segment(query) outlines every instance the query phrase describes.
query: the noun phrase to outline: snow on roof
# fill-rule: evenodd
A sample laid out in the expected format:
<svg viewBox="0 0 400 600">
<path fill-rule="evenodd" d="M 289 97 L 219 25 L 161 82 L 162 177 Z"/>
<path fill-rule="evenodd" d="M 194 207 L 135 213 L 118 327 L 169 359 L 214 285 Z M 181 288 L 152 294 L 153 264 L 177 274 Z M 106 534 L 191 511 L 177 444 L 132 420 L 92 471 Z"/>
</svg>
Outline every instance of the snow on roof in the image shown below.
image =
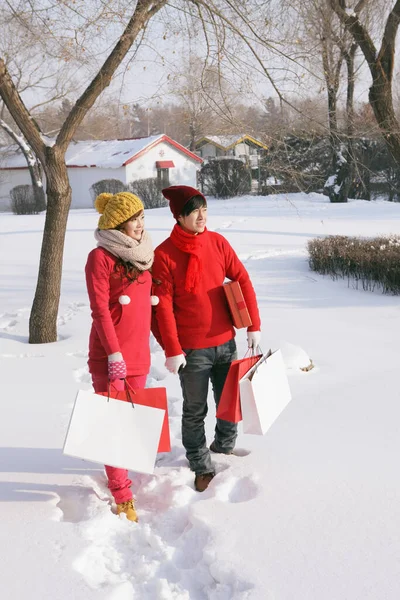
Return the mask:
<svg viewBox="0 0 400 600">
<path fill-rule="evenodd" d="M 66 160 L 67 166 L 76 166 L 83 167 L 94 166 L 104 168 L 117 168 L 123 166 L 125 162 L 164 136 L 162 135 L 157 135 L 144 138 L 121 140 L 112 140 L 104 141 L 100 140 L 88 141 L 81 141 L 70 145 L 67 151 Z"/>
<path fill-rule="evenodd" d="M 161 141 L 168 143 L 172 143 L 177 149 L 187 154 L 192 155 L 194 159 L 198 160 L 198 157 L 163 134 L 143 138 L 120 140 L 97 140 L 72 142 L 68 148 L 66 155 L 66 166 L 85 167 L 116 168 L 122 167 L 128 161 L 145 149 Z M 16 145 L 0 148 L 0 168 L 27 168 L 26 160 Z"/>
<path fill-rule="evenodd" d="M 209 136 L 207 135 L 202 138 L 206 139 L 225 148 L 226 148 L 238 142 L 244 137 L 244 134 L 241 134 L 237 135 L 228 135 L 214 136 L 216 135 Z"/>
<path fill-rule="evenodd" d="M 225 149 L 227 149 L 237 144 L 244 139 L 251 141 L 261 146 L 266 147 L 260 140 L 246 134 L 236 134 L 234 135 L 210 135 L 212 136 L 207 135 L 203 136 L 200 140 L 197 141 L 197 144 L 208 141 L 217 145 Z"/>
</svg>

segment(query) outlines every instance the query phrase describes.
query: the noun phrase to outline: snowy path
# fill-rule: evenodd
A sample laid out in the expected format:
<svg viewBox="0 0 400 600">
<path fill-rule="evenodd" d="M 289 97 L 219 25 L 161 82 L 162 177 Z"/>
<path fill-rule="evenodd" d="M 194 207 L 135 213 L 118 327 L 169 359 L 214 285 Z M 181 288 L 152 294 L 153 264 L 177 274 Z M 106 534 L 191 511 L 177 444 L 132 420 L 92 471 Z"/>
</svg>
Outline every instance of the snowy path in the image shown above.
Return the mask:
<svg viewBox="0 0 400 600">
<path fill-rule="evenodd" d="M 62 456 L 61 449 L 76 390 L 91 387 L 86 365 L 90 314 L 82 276 L 85 254 L 94 244 L 89 232 L 95 215 L 89 211 L 72 211 L 67 239 L 62 301 L 59 316 L 59 343 L 29 347 L 27 339 L 29 309 L 38 254 L 41 216 L 18 219 L 18 232 L 26 231 L 27 250 L 21 251 L 14 217 L 2 216 L 0 295 L 0 363 L 2 384 L 0 432 L 0 508 L 3 522 L 0 531 L 0 587 L 6 600 L 256 600 L 397 600 L 400 557 L 400 488 L 397 460 L 400 450 L 400 416 L 398 382 L 398 338 L 400 311 L 398 299 L 349 288 L 346 282 L 333 282 L 309 272 L 304 248 L 308 237 L 330 233 L 370 235 L 400 231 L 400 205 L 355 202 L 345 206 L 331 206 L 318 196 L 311 197 L 256 199 L 211 203 L 210 226 L 228 237 L 249 270 L 257 291 L 263 322 L 263 349 L 278 347 L 283 339 L 305 348 L 317 366 L 308 373 L 288 369 L 294 399 L 266 437 L 240 435 L 236 456 L 215 456 L 217 475 L 205 493 L 196 494 L 180 440 L 181 395 L 177 379 L 166 372 L 159 348 L 154 343 L 149 384 L 167 386 L 173 451 L 159 456 L 154 476 L 133 476 L 140 523 L 133 524 L 115 516 L 101 466 Z M 151 211 L 147 221 L 156 244 L 164 238 L 171 222 L 166 209 Z M 208 441 L 212 439 L 214 413 L 211 400 L 207 426 Z M 244 354 L 245 335 L 238 332 L 239 354 Z"/>
</svg>

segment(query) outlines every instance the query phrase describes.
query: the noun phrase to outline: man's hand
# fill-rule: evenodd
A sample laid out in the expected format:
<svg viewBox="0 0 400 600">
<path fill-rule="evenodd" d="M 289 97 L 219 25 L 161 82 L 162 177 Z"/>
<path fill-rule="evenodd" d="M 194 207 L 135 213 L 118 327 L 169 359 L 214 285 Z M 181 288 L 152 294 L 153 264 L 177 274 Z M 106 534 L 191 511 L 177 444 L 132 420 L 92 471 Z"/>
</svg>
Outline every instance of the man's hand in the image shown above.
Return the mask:
<svg viewBox="0 0 400 600">
<path fill-rule="evenodd" d="M 248 332 L 247 334 L 248 348 L 251 349 L 255 350 L 259 345 L 261 340 L 261 332 L 259 331 L 255 331 L 251 332 Z"/>
<path fill-rule="evenodd" d="M 184 368 L 186 366 L 186 362 L 185 358 L 183 354 L 178 355 L 170 357 L 167 357 L 165 362 L 165 366 L 171 373 L 176 374 L 178 373 L 180 368 Z"/>
<path fill-rule="evenodd" d="M 126 364 L 120 352 L 116 352 L 108 356 L 108 377 L 110 381 L 114 381 L 118 379 L 126 379 L 127 373 Z"/>
</svg>

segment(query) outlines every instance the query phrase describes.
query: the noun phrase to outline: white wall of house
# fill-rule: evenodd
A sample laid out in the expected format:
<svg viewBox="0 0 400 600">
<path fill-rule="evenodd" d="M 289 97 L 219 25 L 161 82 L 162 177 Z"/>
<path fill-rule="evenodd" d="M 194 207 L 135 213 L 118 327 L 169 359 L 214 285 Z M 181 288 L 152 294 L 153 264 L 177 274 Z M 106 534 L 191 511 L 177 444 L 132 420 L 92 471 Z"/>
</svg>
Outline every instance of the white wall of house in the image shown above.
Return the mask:
<svg viewBox="0 0 400 600">
<path fill-rule="evenodd" d="M 140 179 L 144 179 L 152 177 L 157 177 L 157 172 L 156 161 L 173 161 L 175 167 L 169 169 L 170 184 L 173 185 L 181 184 L 196 187 L 196 176 L 201 164 L 173 147 L 165 142 L 161 142 L 128 165 L 126 166 L 127 174 L 127 181 L 129 182 Z"/>
<path fill-rule="evenodd" d="M 170 185 L 182 184 L 196 187 L 197 173 L 201 164 L 168 144 L 163 142 L 146 152 L 125 167 L 113 168 L 87 167 L 69 167 L 68 171 L 72 194 L 71 208 L 89 208 L 93 206 L 93 201 L 90 191 L 91 186 L 96 182 L 105 179 L 118 179 L 124 183 L 128 183 L 134 180 L 152 177 L 157 177 L 156 161 L 173 161 L 175 167 L 169 169 Z M 9 192 L 16 185 L 31 183 L 28 169 L 0 170 L 0 210 L 10 210 L 10 201 Z"/>
<path fill-rule="evenodd" d="M 68 171 L 70 183 L 72 190 L 72 197 L 71 208 L 89 208 L 93 207 L 93 199 L 90 190 L 92 184 L 104 179 L 117 179 L 127 184 L 126 177 L 126 171 L 125 167 L 115 168 L 83 167 L 82 168 L 70 167 Z"/>
<path fill-rule="evenodd" d="M 245 155 L 249 155 L 249 147 L 248 145 L 244 143 L 239 143 L 241 144 L 237 144 L 234 148 L 235 156 L 239 157 Z"/>
<path fill-rule="evenodd" d="M 218 154 L 217 151 L 217 147 L 213 144 L 207 143 L 203 145 L 202 145 L 200 149 L 198 151 L 201 157 L 206 159 L 209 158 L 214 158 L 218 155 L 223 155 L 223 153 L 221 150 Z"/>
</svg>

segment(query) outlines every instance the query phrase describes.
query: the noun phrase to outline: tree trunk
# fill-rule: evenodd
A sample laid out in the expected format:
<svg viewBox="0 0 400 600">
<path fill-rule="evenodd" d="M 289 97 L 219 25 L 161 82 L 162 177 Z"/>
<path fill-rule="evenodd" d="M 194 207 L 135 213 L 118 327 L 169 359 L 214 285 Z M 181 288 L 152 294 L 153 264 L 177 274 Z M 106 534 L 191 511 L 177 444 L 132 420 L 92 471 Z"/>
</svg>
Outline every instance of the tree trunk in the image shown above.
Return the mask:
<svg viewBox="0 0 400 600">
<path fill-rule="evenodd" d="M 354 67 L 355 57 L 358 45 L 353 43 L 350 50 L 344 54 L 347 68 L 347 83 L 346 106 L 347 134 L 347 152 L 346 156 L 347 164 L 347 168 L 346 179 L 343 183 L 343 193 L 346 197 L 346 202 L 354 188 L 355 168 L 354 134 L 355 130 L 354 125 L 354 100 L 355 78 L 355 71 Z"/>
<path fill-rule="evenodd" d="M 33 194 L 35 203 L 35 207 L 38 213 L 46 209 L 46 199 L 44 191 L 40 169 L 39 169 L 37 160 L 35 160 L 34 164 L 29 163 L 31 162 L 27 158 L 28 164 L 28 169 L 30 173 L 33 189 Z"/>
<path fill-rule="evenodd" d="M 400 127 L 393 108 L 391 82 L 382 77 L 376 77 L 369 91 L 369 101 L 386 143 L 395 161 L 400 169 Z"/>
<path fill-rule="evenodd" d="M 332 148 L 336 148 L 338 140 L 337 137 L 337 88 L 333 87 L 328 87 L 328 113 L 329 129 Z"/>
<path fill-rule="evenodd" d="M 327 91 L 328 110 L 329 135 L 332 157 L 332 167 L 333 175 L 330 176 L 325 184 L 324 189 L 332 203 L 341 202 L 346 202 L 348 198 L 343 195 L 344 190 L 342 180 L 346 166 L 346 161 L 341 151 L 341 146 L 338 133 L 337 118 L 337 100 L 340 78 L 340 73 L 343 60 L 343 54 L 341 53 L 334 67 L 329 57 L 328 37 L 324 37 L 322 41 L 322 60 Z"/>
<path fill-rule="evenodd" d="M 46 202 L 45 195 L 42 183 L 42 174 L 39 161 L 32 150 L 24 139 L 16 133 L 13 130 L 4 120 L 0 118 L 0 126 L 11 138 L 19 147 L 25 158 L 30 175 L 33 189 L 33 194 L 35 203 L 35 207 L 38 212 L 45 210 L 46 206 Z"/>
<path fill-rule="evenodd" d="M 47 210 L 40 259 L 38 280 L 29 323 L 29 343 L 49 343 L 57 340 L 57 318 L 60 295 L 64 243 L 69 209 L 71 201 L 71 189 L 69 184 L 68 175 L 63 153 L 56 147 L 48 147 L 46 154 L 46 161 L 44 167 L 47 179 Z"/>
<path fill-rule="evenodd" d="M 368 64 L 372 78 L 372 85 L 369 91 L 369 101 L 388 148 L 394 160 L 400 169 L 400 127 L 393 108 L 392 91 L 396 36 L 400 22 L 400 0 L 396 0 L 395 4 L 390 12 L 386 22 L 380 50 L 377 50 L 365 26 L 359 21 L 357 8 L 363 4 L 360 0 L 355 11 L 347 11 L 345 0 L 330 0 L 331 6 L 361 49 Z"/>
</svg>

